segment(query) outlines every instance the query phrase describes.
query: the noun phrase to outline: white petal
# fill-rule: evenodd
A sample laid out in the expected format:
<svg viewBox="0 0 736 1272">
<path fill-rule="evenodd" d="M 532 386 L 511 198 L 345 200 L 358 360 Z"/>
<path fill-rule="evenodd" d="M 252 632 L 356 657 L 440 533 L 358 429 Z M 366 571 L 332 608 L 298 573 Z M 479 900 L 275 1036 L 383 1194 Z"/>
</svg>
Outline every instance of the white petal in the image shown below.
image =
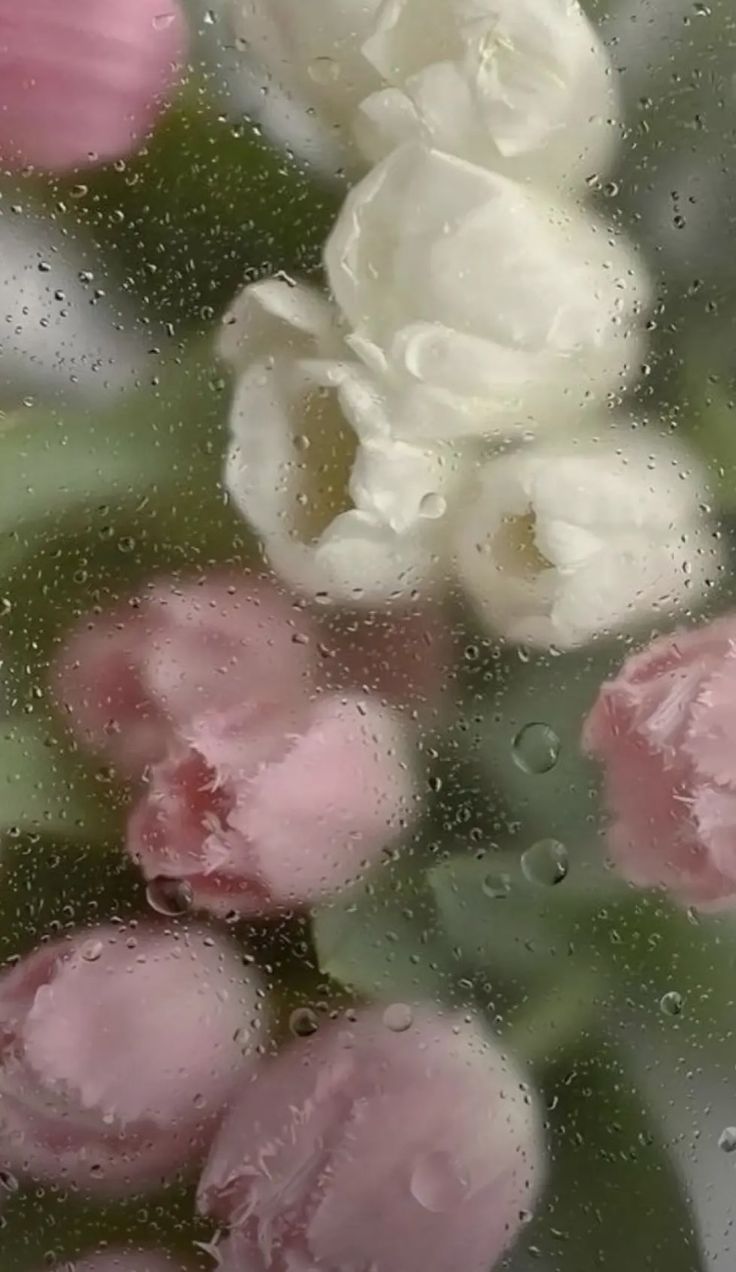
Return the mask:
<svg viewBox="0 0 736 1272">
<path fill-rule="evenodd" d="M 463 464 L 461 456 L 447 448 L 414 445 L 388 438 L 366 442 L 359 448 L 351 478 L 350 487 L 356 506 L 371 513 L 398 534 L 421 526 L 422 522 L 437 521 L 443 517 Z"/>
<path fill-rule="evenodd" d="M 245 286 L 223 317 L 217 349 L 221 357 L 236 367 L 279 348 L 297 356 L 321 355 L 327 357 L 340 356 L 342 339 L 334 311 L 328 300 L 314 288 L 276 277 Z"/>
<path fill-rule="evenodd" d="M 433 518 L 407 508 L 400 478 L 410 471 L 407 446 L 401 474 L 382 450 L 382 462 L 361 463 L 357 431 L 342 406 L 343 393 L 352 406 L 361 405 L 360 427 L 371 437 L 371 409 L 377 410 L 381 399 L 371 395 L 360 374 L 351 378 L 346 364 L 294 356 L 287 339 L 285 348 L 274 342 L 270 356 L 255 360 L 238 378 L 231 416 L 232 441 L 226 463 L 225 482 L 234 502 L 259 535 L 272 567 L 294 588 L 329 603 L 373 603 L 412 592 L 433 568 Z M 423 494 L 430 493 L 436 474 L 425 461 Z M 413 463 L 418 467 L 421 453 L 417 452 Z M 388 446 L 375 438 L 375 447 Z"/>
<path fill-rule="evenodd" d="M 523 179 L 550 180 L 559 185 L 603 170 L 617 139 L 611 119 L 618 113 L 618 101 L 608 58 L 590 22 L 574 0 L 445 0 L 433 9 L 432 21 L 427 21 L 426 0 L 387 0 L 362 51 L 396 96 L 401 93 L 405 104 L 377 100 L 384 90 L 363 102 L 356 125 L 357 141 L 374 162 L 410 135 L 455 155 Z"/>
<path fill-rule="evenodd" d="M 421 146 L 404 146 L 379 165 L 350 193 L 324 255 L 332 290 L 354 333 L 348 340 L 354 352 L 380 350 L 394 390 L 410 392 L 417 383 L 457 398 L 458 418 L 453 418 L 449 399 L 444 437 L 478 432 L 495 435 L 565 423 L 591 399 L 622 390 L 638 360 L 641 336 L 636 320 L 646 302 L 648 288 L 627 245 L 599 221 L 499 175 Z M 398 435 L 412 437 L 401 411 L 394 428 Z M 419 425 L 419 435 L 435 435 Z"/>
<path fill-rule="evenodd" d="M 644 618 L 694 604 L 708 579 L 716 579 L 720 553 L 700 509 L 704 494 L 702 475 L 685 451 L 668 440 L 644 438 L 623 430 L 608 430 L 599 442 L 530 448 L 488 463 L 478 474 L 475 497 L 459 507 L 456 534 L 457 565 L 465 588 L 492 629 L 516 641 L 571 648 L 601 634 L 612 634 Z"/>
<path fill-rule="evenodd" d="M 318 591 L 326 592 L 333 602 L 371 604 L 402 598 L 430 585 L 436 562 L 430 543 L 421 526 L 413 533 L 396 533 L 382 521 L 363 511 L 346 512 L 333 521 L 321 539 L 316 551 L 316 562 L 324 581 Z"/>
</svg>

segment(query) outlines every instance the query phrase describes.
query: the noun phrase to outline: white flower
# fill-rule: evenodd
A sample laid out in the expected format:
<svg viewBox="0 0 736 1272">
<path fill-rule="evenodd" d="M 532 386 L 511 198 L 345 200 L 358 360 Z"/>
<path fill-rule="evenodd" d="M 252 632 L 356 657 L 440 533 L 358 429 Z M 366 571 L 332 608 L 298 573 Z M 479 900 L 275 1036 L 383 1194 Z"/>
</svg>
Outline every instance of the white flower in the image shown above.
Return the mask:
<svg viewBox="0 0 736 1272">
<path fill-rule="evenodd" d="M 257 115 L 268 132 L 306 158 L 334 172 L 341 164 L 363 168 L 406 140 L 419 139 L 453 154 L 520 177 L 564 183 L 602 172 L 616 143 L 617 94 L 606 53 L 576 0 L 434 0 L 428 11 L 428 0 L 232 0 L 237 48 L 241 59 L 240 87 L 245 107 Z"/>
<path fill-rule="evenodd" d="M 696 602 L 708 580 L 716 580 L 720 552 L 701 510 L 705 487 L 703 476 L 690 456 L 675 443 L 612 429 L 607 423 L 600 440 L 525 448 L 489 463 L 477 472 L 473 491 L 458 509 L 455 535 L 456 563 L 463 584 L 490 629 L 515 641 L 542 647 L 574 648 L 599 635 L 612 634 L 649 616 L 664 616 Z"/>
<path fill-rule="evenodd" d="M 423 146 L 407 144 L 381 163 L 349 194 L 324 252 L 330 284 L 352 333 L 348 340 L 352 349 L 392 390 L 392 430 L 409 440 L 478 435 L 504 438 L 515 432 L 534 433 L 568 422 L 591 401 L 620 391 L 639 361 L 642 345 L 635 319 L 647 300 L 647 287 L 630 248 L 603 223 L 500 175 Z"/>
<path fill-rule="evenodd" d="M 433 573 L 437 557 L 435 539 L 461 460 L 442 445 L 414 445 L 391 438 L 384 402 L 363 369 L 351 359 L 331 305 L 310 288 L 273 280 L 248 287 L 226 320 L 220 351 L 239 370 L 231 416 L 232 441 L 226 465 L 226 483 L 232 498 L 261 538 L 267 558 L 286 583 L 331 603 L 385 601 L 411 592 Z"/>
<path fill-rule="evenodd" d="M 438 0 L 429 18 L 426 0 L 386 0 L 379 12 L 372 35 L 364 42 L 363 52 L 387 85 L 361 103 L 355 126 L 360 147 L 374 162 L 405 140 L 419 139 L 451 154 L 518 177 L 562 185 L 602 171 L 616 145 L 617 95 L 607 55 L 576 0 Z"/>
</svg>

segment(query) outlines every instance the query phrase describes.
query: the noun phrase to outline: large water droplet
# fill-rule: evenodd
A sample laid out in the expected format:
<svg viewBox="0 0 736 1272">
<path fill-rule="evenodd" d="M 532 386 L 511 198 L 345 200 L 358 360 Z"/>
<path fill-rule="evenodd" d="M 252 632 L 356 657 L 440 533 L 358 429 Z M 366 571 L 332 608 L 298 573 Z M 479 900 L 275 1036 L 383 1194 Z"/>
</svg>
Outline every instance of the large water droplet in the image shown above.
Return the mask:
<svg viewBox="0 0 736 1272">
<path fill-rule="evenodd" d="M 435 1213 L 441 1213 L 452 1209 L 461 1204 L 467 1192 L 468 1185 L 450 1154 L 442 1151 L 433 1151 L 422 1155 L 416 1160 L 411 1174 L 410 1189 L 412 1196 L 425 1210 Z"/>
<path fill-rule="evenodd" d="M 322 56 L 314 59 L 307 65 L 307 73 L 314 83 L 321 85 L 328 85 L 334 83 L 340 76 L 341 71 L 338 62 L 327 56 Z"/>
<path fill-rule="evenodd" d="M 519 731 L 513 741 L 512 750 L 514 761 L 526 773 L 536 775 L 550 771 L 556 765 L 560 751 L 560 742 L 558 736 L 548 724 L 540 722 L 529 722 Z"/>
<path fill-rule="evenodd" d="M 319 1019 L 315 1011 L 308 1007 L 294 1009 L 291 1014 L 289 1020 L 289 1026 L 292 1033 L 298 1037 L 308 1037 L 314 1034 L 319 1028 Z"/>
<path fill-rule="evenodd" d="M 428 519 L 439 519 L 445 514 L 447 506 L 446 499 L 440 494 L 435 492 L 431 492 L 424 495 L 421 500 L 419 506 L 419 512 L 422 517 Z"/>
<path fill-rule="evenodd" d="M 683 1007 L 683 997 L 678 991 L 669 991 L 663 995 L 660 1001 L 660 1008 L 663 1014 L 670 1016 L 677 1016 L 681 1014 Z"/>
<path fill-rule="evenodd" d="M 185 914 L 191 909 L 193 898 L 192 886 L 186 881 L 159 876 L 150 881 L 146 888 L 146 898 L 150 906 L 158 913 L 168 917 L 175 917 Z"/>
<path fill-rule="evenodd" d="M 168 28 L 176 21 L 176 13 L 172 10 L 154 15 L 152 25 L 155 30 L 163 30 Z"/>
<path fill-rule="evenodd" d="M 726 1153 L 733 1153 L 736 1149 L 736 1127 L 731 1126 L 724 1128 L 719 1137 L 718 1144 L 719 1148 Z"/>
<path fill-rule="evenodd" d="M 406 1004 L 397 1002 L 387 1007 L 383 1014 L 383 1022 L 386 1027 L 392 1031 L 397 1033 L 404 1032 L 410 1028 L 413 1022 L 413 1015 L 411 1007 Z"/>
<path fill-rule="evenodd" d="M 89 962 L 97 961 L 101 956 L 103 949 L 103 943 L 99 940 L 91 939 L 84 942 L 80 948 L 80 954 L 83 960 Z"/>
<path fill-rule="evenodd" d="M 546 887 L 557 885 L 565 879 L 569 868 L 568 854 L 564 845 L 552 838 L 538 841 L 523 853 L 521 859 L 522 871 L 529 882 Z"/>
<path fill-rule="evenodd" d="M 511 882 L 509 876 L 505 874 L 500 874 L 490 872 L 484 878 L 482 884 L 482 892 L 488 897 L 495 900 L 506 898 L 509 894 L 511 886 Z"/>
</svg>

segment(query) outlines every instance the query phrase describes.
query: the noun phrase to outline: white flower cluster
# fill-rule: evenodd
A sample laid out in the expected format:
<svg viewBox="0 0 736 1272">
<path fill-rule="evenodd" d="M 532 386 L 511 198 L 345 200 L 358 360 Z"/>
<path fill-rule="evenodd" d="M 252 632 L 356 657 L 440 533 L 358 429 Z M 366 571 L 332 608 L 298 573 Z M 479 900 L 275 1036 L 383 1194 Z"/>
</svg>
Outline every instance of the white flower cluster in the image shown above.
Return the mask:
<svg viewBox="0 0 736 1272">
<path fill-rule="evenodd" d="M 252 67 L 267 67 L 283 130 L 303 138 L 303 118 L 358 159 L 378 161 L 350 192 L 324 251 L 331 300 L 283 276 L 247 287 L 226 319 L 220 350 L 238 374 L 226 481 L 232 497 L 259 534 L 272 566 L 296 589 L 334 603 L 381 603 L 458 579 L 492 630 L 515 641 L 564 648 L 693 601 L 718 568 L 717 550 L 703 515 L 704 478 L 682 449 L 612 412 L 642 362 L 648 283 L 628 242 L 584 205 L 585 175 L 601 171 L 615 140 L 615 95 L 606 54 L 575 0 L 320 0 L 319 14 L 300 0 L 237 0 Z"/>
</svg>

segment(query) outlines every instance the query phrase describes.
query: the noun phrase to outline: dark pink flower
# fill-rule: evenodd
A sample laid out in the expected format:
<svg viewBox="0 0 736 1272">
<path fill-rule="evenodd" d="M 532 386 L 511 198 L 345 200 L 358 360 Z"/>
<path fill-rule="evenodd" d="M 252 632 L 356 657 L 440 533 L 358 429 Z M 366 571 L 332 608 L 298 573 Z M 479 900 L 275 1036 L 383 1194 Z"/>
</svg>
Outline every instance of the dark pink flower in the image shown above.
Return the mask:
<svg viewBox="0 0 736 1272">
<path fill-rule="evenodd" d="M 228 1272 L 319 1268 L 323 1272 L 370 1269 L 377 1272 L 486 1272 L 507 1248 L 535 1197 L 541 1171 L 541 1152 L 534 1103 L 522 1081 L 489 1038 L 460 1018 L 440 1018 L 418 1010 L 409 1026 L 395 1033 L 379 1007 L 292 1044 L 264 1067 L 256 1083 L 245 1086 L 214 1144 L 199 1187 L 200 1207 L 230 1231 L 219 1247 L 220 1265 Z"/>
<path fill-rule="evenodd" d="M 22 0 L 0 0 L 0 164 L 7 168 L 35 167 L 60 172 L 128 155 L 143 140 L 161 110 L 165 96 L 181 72 L 187 44 L 186 26 L 179 0 Z"/>
<path fill-rule="evenodd" d="M 291 703 L 308 695 L 313 654 L 310 624 L 274 587 L 259 579 L 220 575 L 200 582 L 160 579 L 138 599 L 79 626 L 67 639 L 55 670 L 55 694 L 72 727 L 87 746 L 104 751 L 128 773 L 138 774 L 145 765 L 162 758 L 178 728 L 187 725 L 195 716 L 240 702 Z"/>
<path fill-rule="evenodd" d="M 258 1005 L 258 983 L 252 971 L 246 976 L 236 949 L 200 928 L 171 932 L 146 926 L 124 929 L 106 925 L 39 948 L 0 978 L 0 1156 L 10 1170 L 81 1187 L 119 1192 L 159 1183 L 204 1152 L 237 1080 L 252 1062 L 241 1040 L 243 1029 L 252 1028 Z"/>
<path fill-rule="evenodd" d="M 605 791 L 612 818 L 608 839 L 612 857 L 629 879 L 642 886 L 664 886 L 687 904 L 710 906 L 736 902 L 736 616 L 728 616 L 700 628 L 680 631 L 654 641 L 646 650 L 629 658 L 617 676 L 604 684 L 584 727 L 583 746 L 604 765 Z"/>
<path fill-rule="evenodd" d="M 127 848 L 148 879 L 162 876 L 187 881 L 195 904 L 216 913 L 262 914 L 282 907 L 303 906 L 356 880 L 411 819 L 414 812 L 412 785 L 403 732 L 394 714 L 369 699 L 329 694 L 286 711 L 266 703 L 248 704 L 199 716 L 183 734 L 181 744 L 151 769 L 147 790 L 129 820 Z"/>
</svg>

